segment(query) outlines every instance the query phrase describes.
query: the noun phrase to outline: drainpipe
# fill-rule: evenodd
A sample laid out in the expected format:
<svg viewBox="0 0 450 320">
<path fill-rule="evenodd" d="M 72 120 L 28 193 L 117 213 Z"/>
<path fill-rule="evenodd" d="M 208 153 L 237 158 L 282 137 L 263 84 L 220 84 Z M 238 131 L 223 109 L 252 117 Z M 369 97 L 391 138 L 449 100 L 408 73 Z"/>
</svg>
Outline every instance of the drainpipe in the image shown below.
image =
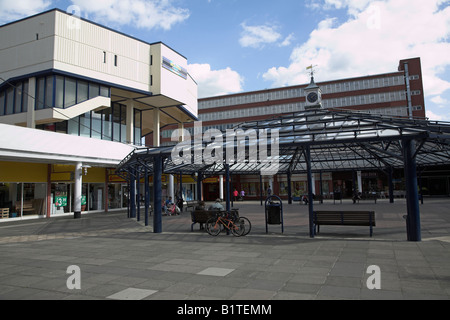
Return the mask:
<svg viewBox="0 0 450 320">
<path fill-rule="evenodd" d="M 411 91 L 409 75 L 409 70 L 408 63 L 405 63 L 404 66 L 405 72 L 405 76 L 407 92 L 407 101 L 408 105 L 409 119 L 412 119 L 413 117 L 412 102 L 411 95 Z"/>
</svg>

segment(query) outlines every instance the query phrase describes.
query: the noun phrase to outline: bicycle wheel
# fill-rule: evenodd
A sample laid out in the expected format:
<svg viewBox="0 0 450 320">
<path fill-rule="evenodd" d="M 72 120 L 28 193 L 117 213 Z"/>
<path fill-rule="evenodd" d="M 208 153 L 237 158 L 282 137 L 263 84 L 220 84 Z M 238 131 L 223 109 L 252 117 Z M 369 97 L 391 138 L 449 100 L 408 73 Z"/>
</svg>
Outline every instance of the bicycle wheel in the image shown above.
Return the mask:
<svg viewBox="0 0 450 320">
<path fill-rule="evenodd" d="M 243 232 L 242 231 L 242 236 L 244 236 L 248 234 L 251 230 L 251 223 L 248 218 L 244 217 L 239 217 L 238 222 L 237 220 L 236 225 L 240 225 L 239 230 L 240 228 Z"/>
<path fill-rule="evenodd" d="M 206 226 L 205 227 L 207 232 L 212 236 L 216 236 L 220 233 L 222 228 L 222 224 L 219 222 L 217 218 L 211 218 L 206 222 Z"/>
<path fill-rule="evenodd" d="M 238 223 L 232 223 L 230 227 L 231 231 L 234 236 L 239 237 L 243 235 L 245 231 L 244 225 L 241 224 L 237 222 Z"/>
</svg>

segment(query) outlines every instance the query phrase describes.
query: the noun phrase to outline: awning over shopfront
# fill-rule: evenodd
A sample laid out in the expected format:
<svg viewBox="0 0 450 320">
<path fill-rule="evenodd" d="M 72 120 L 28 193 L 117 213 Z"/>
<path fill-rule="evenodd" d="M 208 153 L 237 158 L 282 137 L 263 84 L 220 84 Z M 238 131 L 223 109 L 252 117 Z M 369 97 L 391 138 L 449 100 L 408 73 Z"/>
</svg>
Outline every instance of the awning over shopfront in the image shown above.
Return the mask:
<svg viewBox="0 0 450 320">
<path fill-rule="evenodd" d="M 133 146 L 121 143 L 76 136 L 21 127 L 3 124 L 0 124 L 0 161 L 13 161 L 39 163 L 60 164 L 72 164 L 81 162 L 85 165 L 100 167 L 115 167 L 130 153 L 134 150 Z"/>
</svg>

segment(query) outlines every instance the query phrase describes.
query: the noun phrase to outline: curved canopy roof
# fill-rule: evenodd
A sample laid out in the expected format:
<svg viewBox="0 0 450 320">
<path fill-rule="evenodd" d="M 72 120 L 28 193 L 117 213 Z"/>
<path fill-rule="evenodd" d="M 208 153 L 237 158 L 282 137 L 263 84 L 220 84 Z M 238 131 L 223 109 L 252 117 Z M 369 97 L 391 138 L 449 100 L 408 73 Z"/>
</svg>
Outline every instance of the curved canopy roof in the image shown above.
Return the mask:
<svg viewBox="0 0 450 320">
<path fill-rule="evenodd" d="M 450 123 L 391 117 L 364 113 L 326 109 L 317 109 L 287 114 L 269 119 L 243 123 L 226 132 L 210 131 L 214 139 L 198 135 L 178 146 L 178 150 L 171 147 L 144 149 L 137 149 L 121 162 L 117 170 L 120 175 L 135 169 L 148 169 L 152 172 L 153 160 L 155 156 L 163 156 L 163 172 L 168 173 L 193 174 L 200 171 L 205 175 L 216 175 L 225 173 L 225 163 L 229 163 L 231 174 L 260 174 L 303 173 L 307 171 L 304 150 L 309 147 L 311 158 L 311 168 L 313 172 L 360 169 L 384 169 L 388 167 L 399 168 L 404 167 L 403 154 L 403 141 L 414 139 L 416 149 L 414 155 L 417 165 L 426 166 L 450 164 Z M 180 162 L 181 157 L 185 162 Z"/>
</svg>

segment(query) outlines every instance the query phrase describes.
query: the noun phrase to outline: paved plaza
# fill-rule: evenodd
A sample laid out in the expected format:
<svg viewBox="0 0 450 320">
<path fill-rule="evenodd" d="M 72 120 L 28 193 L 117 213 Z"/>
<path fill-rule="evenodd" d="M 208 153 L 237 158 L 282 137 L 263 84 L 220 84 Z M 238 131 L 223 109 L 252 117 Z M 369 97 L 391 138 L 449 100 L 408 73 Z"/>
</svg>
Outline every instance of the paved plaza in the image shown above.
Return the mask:
<svg viewBox="0 0 450 320">
<path fill-rule="evenodd" d="M 178 216 L 163 216 L 163 234 L 153 234 L 151 226 L 143 226 L 143 208 L 141 221 L 127 218 L 126 211 L 83 215 L 81 219 L 75 220 L 70 216 L 55 218 L 0 223 L 0 300 L 37 300 L 50 299 L 59 300 L 90 299 L 125 300 L 266 300 L 367 299 L 450 299 L 450 198 L 431 198 L 421 205 L 422 242 L 407 242 L 405 221 L 406 203 L 404 199 L 396 199 L 393 205 L 384 199 L 353 204 L 348 200 L 334 204 L 332 200 L 326 200 L 324 204 L 315 204 L 315 209 L 330 210 L 375 210 L 377 224 L 371 239 L 368 227 L 322 226 L 320 234 L 311 240 L 308 229 L 308 206 L 283 203 L 284 234 L 279 225 L 269 225 L 269 234 L 265 230 L 264 208 L 258 201 L 234 203 L 241 215 L 249 218 L 253 225 L 251 233 L 243 238 L 222 233 L 216 237 L 212 237 L 195 225 L 192 233 L 190 214 L 185 212 Z M 380 287 L 370 290 L 367 285 L 378 283 Z M 79 283 L 79 290 L 70 286 Z M 378 272 L 368 267 L 378 266 Z"/>
</svg>

